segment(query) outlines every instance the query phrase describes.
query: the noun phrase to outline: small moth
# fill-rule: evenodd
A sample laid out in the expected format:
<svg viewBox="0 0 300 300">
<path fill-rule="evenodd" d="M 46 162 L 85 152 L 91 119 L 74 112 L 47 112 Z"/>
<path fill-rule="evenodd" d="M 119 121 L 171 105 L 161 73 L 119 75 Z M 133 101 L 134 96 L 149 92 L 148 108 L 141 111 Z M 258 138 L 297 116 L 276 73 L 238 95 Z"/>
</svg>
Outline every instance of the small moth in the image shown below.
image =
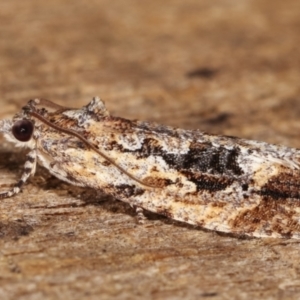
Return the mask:
<svg viewBox="0 0 300 300">
<path fill-rule="evenodd" d="M 279 237 L 300 238 L 300 172 L 299 168 L 300 150 L 291 148 L 226 136 L 212 135 L 198 131 L 178 129 L 146 122 L 128 120 L 110 115 L 100 98 L 94 98 L 89 104 L 79 109 L 62 107 L 44 99 L 31 100 L 13 119 L 0 121 L 0 130 L 8 141 L 12 142 L 17 146 L 24 146 L 30 148 L 21 178 L 12 190 L 0 194 L 0 198 L 6 198 L 18 193 L 28 178 L 35 173 L 36 164 L 40 163 L 52 174 L 62 180 L 75 185 L 100 190 L 136 207 L 164 215 L 173 219 L 217 231 L 257 237 Z"/>
</svg>

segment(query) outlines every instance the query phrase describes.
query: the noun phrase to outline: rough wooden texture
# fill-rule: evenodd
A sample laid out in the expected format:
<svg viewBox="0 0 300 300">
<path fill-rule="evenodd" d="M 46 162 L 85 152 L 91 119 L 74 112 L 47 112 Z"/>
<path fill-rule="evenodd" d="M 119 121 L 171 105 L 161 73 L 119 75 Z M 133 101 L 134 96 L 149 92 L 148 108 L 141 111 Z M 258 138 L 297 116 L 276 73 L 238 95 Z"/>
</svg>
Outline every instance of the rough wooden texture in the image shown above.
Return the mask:
<svg viewBox="0 0 300 300">
<path fill-rule="evenodd" d="M 98 95 L 105 99 L 108 107 L 114 114 L 130 118 L 149 120 L 185 128 L 200 128 L 206 131 L 262 140 L 299 147 L 300 85 L 300 2 L 293 0 L 222 0 L 110 1 L 106 0 L 90 1 L 77 0 L 27 1 L 12 0 L 0 2 L 0 71 L 1 118 L 11 116 L 30 98 L 41 96 L 65 105 L 80 106 L 88 102 L 92 96 Z M 118 201 L 106 198 L 90 190 L 75 188 L 50 176 L 46 170 L 39 168 L 36 175 L 18 196 L 0 202 L 0 299 L 7 299 L 275 299 L 300 299 L 299 240 L 242 240 L 174 222 L 152 214 L 144 226 L 136 225 L 132 208 Z M 17 180 L 23 165 L 25 153 L 2 142 L 0 149 L 0 183 L 12 183 Z"/>
</svg>

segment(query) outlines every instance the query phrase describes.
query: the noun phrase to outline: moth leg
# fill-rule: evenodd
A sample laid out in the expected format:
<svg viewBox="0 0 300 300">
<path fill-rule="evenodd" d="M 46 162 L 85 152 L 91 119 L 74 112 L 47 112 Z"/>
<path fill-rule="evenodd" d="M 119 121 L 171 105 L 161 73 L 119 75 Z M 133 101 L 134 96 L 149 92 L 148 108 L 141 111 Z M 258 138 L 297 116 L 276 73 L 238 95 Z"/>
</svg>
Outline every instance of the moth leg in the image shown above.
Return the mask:
<svg viewBox="0 0 300 300">
<path fill-rule="evenodd" d="M 20 192 L 21 188 L 28 179 L 29 177 L 35 173 L 37 160 L 37 154 L 35 149 L 28 153 L 26 163 L 25 161 L 24 169 L 22 175 L 20 179 L 14 186 L 12 189 L 6 192 L 0 193 L 0 199 L 2 199 L 10 197 Z"/>
<path fill-rule="evenodd" d="M 144 209 L 142 207 L 136 206 L 135 205 L 136 219 L 138 224 L 143 225 L 145 223 L 146 217 L 144 214 Z"/>
</svg>

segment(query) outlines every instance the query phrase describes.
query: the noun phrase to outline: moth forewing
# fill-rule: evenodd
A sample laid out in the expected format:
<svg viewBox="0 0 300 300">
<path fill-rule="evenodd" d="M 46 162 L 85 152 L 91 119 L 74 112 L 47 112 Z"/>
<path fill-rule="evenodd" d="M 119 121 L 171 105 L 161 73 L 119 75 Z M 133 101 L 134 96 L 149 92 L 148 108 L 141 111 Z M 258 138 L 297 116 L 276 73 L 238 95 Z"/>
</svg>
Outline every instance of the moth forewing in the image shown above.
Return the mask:
<svg viewBox="0 0 300 300">
<path fill-rule="evenodd" d="M 59 178 L 72 184 L 104 191 L 129 204 L 184 222 L 201 226 L 213 230 L 258 237 L 270 236 L 300 238 L 299 150 L 287 147 L 223 136 L 211 135 L 196 131 L 177 129 L 151 123 L 128 120 L 110 115 L 100 98 L 94 98 L 89 104 L 79 109 L 71 109 L 60 106 L 46 100 L 37 99 L 29 102 L 14 119 L 1 121 L 0 126 L 5 137 L 17 145 L 27 146 L 30 150 L 21 179 L 11 191 L 1 194 L 1 198 L 12 196 L 18 192 L 29 176 L 33 174 L 37 161 Z"/>
</svg>

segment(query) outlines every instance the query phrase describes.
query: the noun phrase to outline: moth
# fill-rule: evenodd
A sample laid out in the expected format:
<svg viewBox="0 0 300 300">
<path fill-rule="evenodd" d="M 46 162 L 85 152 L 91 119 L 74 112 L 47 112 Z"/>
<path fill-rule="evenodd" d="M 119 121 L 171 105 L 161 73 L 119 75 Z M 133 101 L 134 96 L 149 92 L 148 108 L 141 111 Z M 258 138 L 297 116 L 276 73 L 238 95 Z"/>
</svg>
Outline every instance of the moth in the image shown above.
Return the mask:
<svg viewBox="0 0 300 300">
<path fill-rule="evenodd" d="M 0 130 L 8 141 L 12 142 L 17 146 L 27 147 L 29 151 L 21 178 L 11 190 L 0 194 L 0 198 L 10 197 L 18 193 L 30 175 L 34 175 L 37 163 L 43 166 L 56 177 L 73 185 L 100 190 L 118 199 L 138 208 L 166 216 L 173 219 L 216 231 L 246 236 L 259 237 L 300 238 L 300 172 L 299 168 L 300 150 L 286 147 L 232 137 L 207 134 L 197 130 L 184 130 L 142 121 L 130 120 L 110 115 L 102 101 L 96 97 L 83 108 L 66 108 L 44 99 L 31 100 L 13 119 L 0 121 Z"/>
</svg>

